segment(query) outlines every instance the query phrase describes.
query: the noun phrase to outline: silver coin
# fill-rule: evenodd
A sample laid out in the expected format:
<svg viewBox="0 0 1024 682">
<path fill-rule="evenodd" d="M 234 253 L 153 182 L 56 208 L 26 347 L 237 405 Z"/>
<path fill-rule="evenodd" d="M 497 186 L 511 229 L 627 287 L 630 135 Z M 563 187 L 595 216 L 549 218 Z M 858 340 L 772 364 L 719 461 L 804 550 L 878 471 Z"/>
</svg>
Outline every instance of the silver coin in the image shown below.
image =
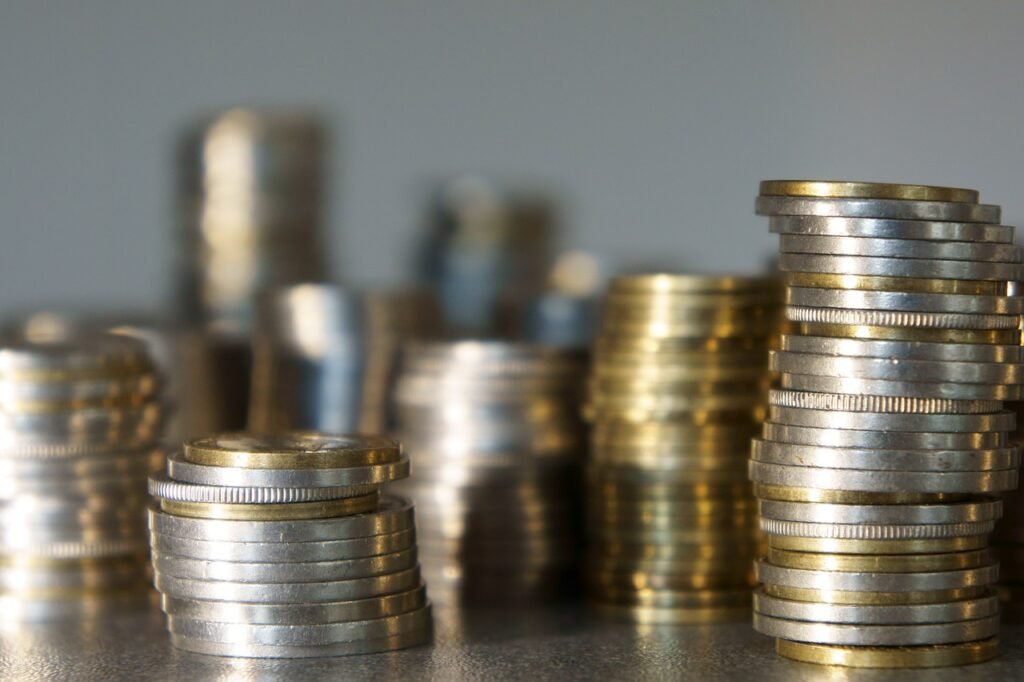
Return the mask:
<svg viewBox="0 0 1024 682">
<path fill-rule="evenodd" d="M 254 603 L 298 603 L 352 601 L 405 591 L 415 588 L 421 581 L 418 567 L 397 573 L 349 580 L 305 583 L 262 583 L 198 580 L 168 575 L 158 570 L 154 571 L 154 585 L 159 592 L 178 598 L 203 600 Z"/>
<path fill-rule="evenodd" d="M 1018 315 L 1024 308 L 1024 299 L 1007 296 L 966 295 L 829 289 L 806 287 L 788 287 L 786 293 L 786 303 L 793 306 L 884 311 Z"/>
<path fill-rule="evenodd" d="M 213 622 L 251 624 L 288 625 L 306 625 L 367 620 L 387 617 L 420 609 L 427 604 L 426 587 L 422 585 L 407 591 L 362 600 L 305 604 L 259 604 L 179 599 L 165 595 L 161 596 L 161 608 L 165 613 L 189 619 Z"/>
<path fill-rule="evenodd" d="M 980 472 L 997 469 L 1011 469 L 1020 465 L 1021 454 L 1018 448 L 951 450 L 887 450 L 844 448 L 789 444 L 753 439 L 752 459 L 765 463 L 796 466 L 840 469 L 933 472 Z"/>
<path fill-rule="evenodd" d="M 976 568 L 936 572 L 887 573 L 827 571 L 778 567 L 759 559 L 755 564 L 755 572 L 758 580 L 769 585 L 815 590 L 865 592 L 908 592 L 950 590 L 976 586 L 994 585 L 998 578 L 998 563 Z"/>
<path fill-rule="evenodd" d="M 415 530 L 409 529 L 381 535 L 343 540 L 304 542 L 249 542 L 201 541 L 161 534 L 151 534 L 150 543 L 153 551 L 193 558 L 218 561 L 258 562 L 317 562 L 359 558 L 389 554 L 414 547 L 416 542 Z"/>
<path fill-rule="evenodd" d="M 991 414 L 972 414 L 968 415 L 946 414 L 933 415 L 866 412 L 852 412 L 771 406 L 769 416 L 773 422 L 796 426 L 844 430 L 866 430 L 922 432 L 967 432 L 1012 431 L 1016 424 L 1016 413 L 1005 410 Z"/>
<path fill-rule="evenodd" d="M 260 469 L 201 465 L 186 461 L 181 453 L 174 453 L 168 457 L 168 474 L 173 480 L 200 485 L 262 487 L 351 487 L 353 491 L 372 492 L 373 487 L 409 476 L 409 459 L 404 456 L 398 461 L 375 465 L 334 469 Z"/>
<path fill-rule="evenodd" d="M 1001 448 L 1007 445 L 1006 435 L 1000 432 L 963 433 L 923 432 L 892 432 L 806 427 L 780 424 L 772 421 L 766 421 L 763 426 L 763 439 L 775 442 L 843 448 L 932 450 L 941 449 Z"/>
<path fill-rule="evenodd" d="M 835 325 L 860 326 L 901 327 L 920 329 L 1015 330 L 1016 315 L 985 315 L 958 313 L 914 312 L 839 309 L 835 308 L 800 307 L 791 305 L 786 307 L 785 312 L 786 319 L 792 322 Z"/>
<path fill-rule="evenodd" d="M 780 383 L 784 388 L 804 391 L 849 394 L 863 394 L 958 400 L 1019 400 L 1022 395 L 1021 387 L 1016 385 L 1011 386 L 988 384 L 982 384 L 891 381 L 879 379 L 843 378 L 785 373 L 780 376 Z"/>
<path fill-rule="evenodd" d="M 978 223 L 934 222 L 912 220 L 830 217 L 804 215 L 784 216 L 770 217 L 770 232 L 781 234 L 860 237 L 865 238 L 931 240 L 965 242 L 1013 243 L 1014 230 L 1012 226 Z"/>
<path fill-rule="evenodd" d="M 907 414 L 980 414 L 996 412 L 1002 408 L 1002 401 L 967 401 L 936 399 L 923 399 L 894 396 L 880 396 L 821 393 L 780 389 L 770 389 L 769 394 L 769 404 L 784 407 L 821 410 L 834 410 L 848 412 L 869 412 Z"/>
<path fill-rule="evenodd" d="M 753 619 L 754 628 L 763 634 L 787 640 L 825 644 L 851 646 L 924 646 L 970 642 L 995 636 L 999 629 L 999 615 L 974 620 L 945 623 L 898 625 L 865 625 L 835 624 L 790 620 L 772 617 L 755 612 Z"/>
<path fill-rule="evenodd" d="M 273 658 L 277 659 L 310 658 L 378 653 L 392 651 L 422 645 L 430 642 L 432 638 L 432 629 L 428 628 L 420 631 L 411 631 L 389 637 L 369 639 L 319 646 L 276 646 L 255 644 L 214 642 L 171 633 L 171 644 L 180 649 L 201 654 L 242 658 Z"/>
<path fill-rule="evenodd" d="M 763 533 L 774 536 L 855 540 L 919 540 L 970 537 L 989 533 L 995 528 L 995 521 L 983 521 L 943 524 L 880 525 L 876 524 L 827 522 L 817 523 L 784 520 L 762 517 L 760 521 L 760 527 Z"/>
<path fill-rule="evenodd" d="M 758 505 L 762 518 L 819 524 L 887 524 L 897 529 L 901 526 L 917 524 L 930 525 L 953 525 L 995 521 L 1002 516 L 1002 502 L 997 499 L 986 499 L 976 502 L 965 502 L 924 505 L 913 504 L 887 505 L 839 504 L 792 502 L 769 500 L 759 500 Z M 977 535 L 984 531 L 977 531 L 965 535 Z M 940 532 L 937 528 L 923 532 Z"/>
<path fill-rule="evenodd" d="M 755 461 L 751 461 L 749 467 L 750 478 L 753 482 L 777 486 L 872 492 L 973 493 L 986 493 L 1012 490 L 1018 483 L 1017 469 L 1008 469 L 977 472 L 895 471 L 877 471 L 778 465 Z"/>
<path fill-rule="evenodd" d="M 787 253 L 841 255 L 896 258 L 1018 263 L 1022 261 L 1022 251 L 1017 247 L 1007 244 L 949 242 L 905 239 L 868 238 L 837 236 L 782 235 L 780 239 L 780 252 Z"/>
<path fill-rule="evenodd" d="M 199 503 L 230 504 L 275 504 L 296 503 L 331 500 L 350 497 L 351 487 L 244 487 L 238 486 L 234 487 L 194 484 L 171 480 L 166 472 L 159 472 L 149 478 L 149 493 L 156 498 L 175 501 Z"/>
<path fill-rule="evenodd" d="M 1024 364 L 956 362 L 850 357 L 783 351 L 772 351 L 769 359 L 771 368 L 776 371 L 797 374 L 846 378 L 884 379 L 882 380 L 933 383 L 938 382 L 1020 384 L 1024 379 Z"/>
<path fill-rule="evenodd" d="M 409 500 L 392 495 L 383 495 L 377 511 L 335 518 L 288 521 L 235 521 L 202 519 L 176 516 L 163 512 L 153 505 L 149 507 L 150 530 L 155 533 L 203 541 L 256 542 L 309 542 L 339 540 L 368 537 L 410 529 L 414 527 L 413 506 Z"/>
<path fill-rule="evenodd" d="M 994 593 L 980 598 L 940 603 L 904 605 L 852 605 L 806 602 L 784 599 L 768 595 L 760 588 L 754 591 L 754 611 L 763 615 L 782 619 L 817 623 L 871 625 L 904 625 L 958 622 L 998 616 L 999 604 L 998 596 Z"/>
<path fill-rule="evenodd" d="M 986 261 L 967 261 L 849 256 L 836 256 L 784 253 L 779 256 L 779 266 L 782 271 L 845 275 L 852 275 L 938 279 L 954 279 L 996 281 L 1019 281 L 1024 279 L 1024 268 L 1018 263 L 997 263 Z"/>
<path fill-rule="evenodd" d="M 894 220 L 941 221 L 976 223 L 999 223 L 1001 212 L 999 206 L 948 202 L 881 199 L 824 199 L 759 196 L 756 201 L 755 210 L 758 215 L 775 216 L 785 215 L 800 216 L 830 216 L 850 218 L 878 218 Z"/>
<path fill-rule="evenodd" d="M 1016 345 L 1012 346 L 999 345 L 870 340 L 800 335 L 781 335 L 780 349 L 784 351 L 828 355 L 884 358 L 906 360 L 926 360 L 986 363 L 1024 363 L 1024 348 Z"/>
<path fill-rule="evenodd" d="M 280 625 L 221 623 L 193 619 L 172 615 L 167 616 L 168 629 L 174 634 L 227 643 L 245 643 L 281 646 L 314 646 L 373 639 L 429 629 L 432 624 L 432 616 L 429 604 L 406 613 L 376 619 L 311 625 Z"/>
<path fill-rule="evenodd" d="M 197 580 L 249 583 L 311 583 L 358 579 L 396 573 L 416 567 L 417 555 L 415 547 L 393 553 L 361 558 L 316 562 L 289 562 L 285 563 L 222 561 L 188 558 L 154 552 L 152 557 L 154 569 L 166 575 Z"/>
</svg>

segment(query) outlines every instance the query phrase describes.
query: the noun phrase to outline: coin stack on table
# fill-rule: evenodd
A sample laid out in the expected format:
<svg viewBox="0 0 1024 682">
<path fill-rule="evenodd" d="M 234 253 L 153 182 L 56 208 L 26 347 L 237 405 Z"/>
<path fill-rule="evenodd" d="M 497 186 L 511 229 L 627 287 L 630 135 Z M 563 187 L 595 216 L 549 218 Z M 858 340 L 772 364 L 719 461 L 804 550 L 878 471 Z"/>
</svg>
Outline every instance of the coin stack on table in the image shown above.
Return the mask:
<svg viewBox="0 0 1024 682">
<path fill-rule="evenodd" d="M 996 494 L 1016 487 L 1020 453 L 1008 437 L 1016 420 L 1001 401 L 1019 399 L 1024 368 L 1019 343 L 1020 298 L 1009 295 L 1011 283 L 1021 279 L 1021 254 L 1012 242 L 1012 227 L 1000 225 L 1000 207 L 979 204 L 977 191 L 950 188 L 862 183 L 771 181 L 762 183 L 756 212 L 770 217 L 771 230 L 781 235 L 780 265 L 786 276 L 786 319 L 798 325 L 798 333 L 784 335 L 770 366 L 780 374 L 781 389 L 772 391 L 763 435 L 754 441 L 750 469 L 769 552 L 755 565 L 761 586 L 755 594 L 754 628 L 776 638 L 778 653 L 798 660 L 856 667 L 930 667 L 977 662 L 995 656 L 998 625 L 997 566 L 988 548 L 988 536 L 1002 511 Z"/>
<path fill-rule="evenodd" d="M 428 643 L 432 635 L 431 611 L 418 566 L 413 506 L 407 499 L 381 493 L 381 486 L 408 475 L 409 463 L 398 443 L 384 437 L 327 435 L 314 432 L 290 432 L 272 436 L 243 433 L 223 434 L 189 441 L 182 452 L 169 456 L 167 471 L 151 478 L 150 539 L 155 580 L 174 646 L 205 654 L 268 658 L 320 657 L 387 651 Z"/>
<path fill-rule="evenodd" d="M 769 380 L 768 350 L 780 330 L 782 290 L 777 278 L 658 275 L 623 276 L 612 281 L 596 347 L 586 415 L 592 423 L 592 445 L 587 471 L 589 541 L 588 582 L 592 600 L 602 612 L 643 622 L 702 622 L 748 616 L 753 578 L 749 563 L 759 554 L 755 504 L 746 473 L 749 443 L 763 417 Z"/>
<path fill-rule="evenodd" d="M 437 604 L 499 605 L 544 602 L 577 592 L 582 534 L 580 523 L 580 480 L 585 438 L 578 408 L 586 362 L 582 354 L 536 346 L 502 342 L 465 342 L 416 344 L 406 349 L 396 391 L 397 428 L 413 463 L 413 475 L 399 487 L 418 503 L 420 553 L 433 598 Z"/>
<path fill-rule="evenodd" d="M 0 620 L 46 620 L 85 616 L 128 604 L 147 604 L 148 565 L 145 523 L 146 477 L 161 464 L 160 442 L 162 409 L 159 378 L 144 345 L 138 340 L 111 334 L 72 334 L 59 341 L 33 341 L 13 334 L 0 339 L 0 555 Z"/>
<path fill-rule="evenodd" d="M 1003 517 L 991 538 L 993 549 L 1000 566 L 1000 592 L 1003 622 L 1024 623 L 1024 490 L 1019 488 L 1003 494 Z M 1024 402 L 1018 401 L 1006 402 L 1005 407 L 1016 415 L 1017 423 L 1016 430 L 1010 434 L 1011 441 L 1019 444 L 1024 438 Z"/>
</svg>

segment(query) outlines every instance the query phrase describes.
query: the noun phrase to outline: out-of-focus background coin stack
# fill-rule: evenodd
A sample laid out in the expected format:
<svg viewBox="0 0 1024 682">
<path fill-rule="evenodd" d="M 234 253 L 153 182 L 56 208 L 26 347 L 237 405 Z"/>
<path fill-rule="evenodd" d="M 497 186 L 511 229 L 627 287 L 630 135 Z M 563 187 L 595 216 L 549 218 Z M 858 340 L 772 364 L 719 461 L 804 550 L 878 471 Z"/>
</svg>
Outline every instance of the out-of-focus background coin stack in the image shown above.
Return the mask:
<svg viewBox="0 0 1024 682">
<path fill-rule="evenodd" d="M 1002 511 L 997 494 L 1017 487 L 1019 451 L 1009 438 L 1016 420 L 1001 401 L 1019 399 L 1024 368 L 1019 341 L 1021 299 L 1009 294 L 1009 283 L 1021 280 L 1021 252 L 1011 244 L 1013 228 L 1000 225 L 1000 207 L 978 204 L 978 192 L 953 188 L 842 182 L 766 181 L 755 208 L 781 237 L 780 265 L 786 277 L 786 316 L 800 331 L 784 337 L 770 364 L 781 376 L 761 438 L 754 440 L 750 467 L 769 553 L 756 564 L 761 587 L 755 593 L 754 628 L 776 638 L 778 653 L 797 660 L 857 667 L 925 667 L 979 662 L 996 654 L 999 613 L 995 585 L 999 571 L 987 539 Z"/>
<path fill-rule="evenodd" d="M 586 357 L 576 352 L 505 342 L 464 341 L 413 345 L 405 353 L 396 391 L 397 428 L 413 462 L 414 475 L 396 487 L 417 503 L 420 550 L 426 579 L 435 603 L 484 605 L 545 603 L 577 594 L 582 534 L 580 519 L 581 468 L 586 441 L 579 411 Z"/>
<path fill-rule="evenodd" d="M 150 479 L 150 491 L 155 499 L 149 513 L 153 570 L 172 641 L 179 648 L 206 654 L 266 658 L 320 657 L 388 651 L 429 642 L 432 635 L 431 610 L 418 566 L 413 506 L 407 499 L 381 493 L 382 486 L 408 475 L 409 463 L 396 440 L 370 436 L 339 436 L 297 431 L 270 436 L 238 432 L 196 439 L 168 459 L 167 471 Z"/>
<path fill-rule="evenodd" d="M 749 442 L 763 419 L 768 385 L 768 350 L 780 330 L 782 289 L 776 278 L 636 275 L 616 278 L 611 284 L 593 360 L 586 413 L 592 424 L 592 445 L 587 468 L 588 582 L 591 599 L 602 612 L 643 622 L 701 622 L 748 616 L 753 577 L 749 562 L 758 554 L 756 508 L 746 473 Z"/>
<path fill-rule="evenodd" d="M 149 579 L 145 523 L 146 477 L 162 465 L 160 379 L 141 341 L 110 334 L 74 335 L 58 340 L 44 341 L 11 334 L 0 339 L 0 582 L 0 620 L 33 621 L 76 617 L 104 611 L 106 607 L 146 603 Z"/>
<path fill-rule="evenodd" d="M 187 330 L 183 339 L 184 389 L 190 399 L 182 404 L 189 437 L 245 427 L 249 369 L 249 336 L 253 325 L 256 294 L 268 288 L 325 280 L 328 273 L 324 220 L 327 136 L 322 123 L 313 114 L 232 109 L 197 123 L 184 136 L 180 148 L 178 300 L 180 320 Z"/>
</svg>

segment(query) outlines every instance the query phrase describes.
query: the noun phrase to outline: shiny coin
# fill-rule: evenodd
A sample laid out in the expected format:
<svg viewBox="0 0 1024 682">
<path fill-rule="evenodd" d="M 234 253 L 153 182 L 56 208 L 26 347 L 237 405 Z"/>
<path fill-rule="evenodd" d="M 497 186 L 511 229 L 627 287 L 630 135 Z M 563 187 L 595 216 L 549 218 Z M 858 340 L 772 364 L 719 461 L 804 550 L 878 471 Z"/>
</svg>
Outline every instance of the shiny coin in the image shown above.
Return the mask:
<svg viewBox="0 0 1024 682">
<path fill-rule="evenodd" d="M 253 469 L 242 467 L 212 466 L 197 464 L 186 461 L 181 453 L 175 453 L 168 458 L 168 472 L 171 478 L 179 481 L 201 485 L 218 486 L 285 487 L 327 487 L 350 488 L 352 493 L 357 495 L 371 492 L 370 486 L 376 486 L 407 477 L 409 472 L 409 460 L 404 456 L 392 462 L 339 468 Z"/>
<path fill-rule="evenodd" d="M 780 520 L 762 517 L 760 521 L 760 527 L 763 533 L 772 536 L 780 536 L 861 540 L 910 540 L 967 537 L 990 533 L 995 525 L 995 520 L 945 524 L 884 525 L 825 523 L 814 523 Z"/>
<path fill-rule="evenodd" d="M 847 412 L 836 410 L 821 410 L 772 406 L 768 416 L 773 422 L 801 427 L 865 430 L 921 432 L 965 432 L 1012 431 L 1016 425 L 1016 414 L 1009 411 L 1002 411 L 990 414 L 958 415 L 954 414 L 927 415 L 919 414 L 902 414 L 867 412 Z"/>
<path fill-rule="evenodd" d="M 980 641 L 957 644 L 905 647 L 864 647 L 834 646 L 790 641 L 781 639 L 776 641 L 776 651 L 784 657 L 803 662 L 855 668 L 931 668 L 974 664 L 989 660 L 998 654 L 998 640 L 990 638 Z"/>
<path fill-rule="evenodd" d="M 754 592 L 754 611 L 773 618 L 829 624 L 879 625 L 904 625 L 946 623 L 968 621 L 997 616 L 999 611 L 998 597 L 993 592 L 982 598 L 943 603 L 911 605 L 852 605 L 820 604 L 782 599 L 768 595 L 759 589 Z"/>
<path fill-rule="evenodd" d="M 949 242 L 925 240 L 845 237 L 841 236 L 781 235 L 779 248 L 782 253 L 816 254 L 914 259 L 934 259 L 938 260 L 1019 263 L 1022 255 L 1020 249 L 1008 244 Z"/>
<path fill-rule="evenodd" d="M 191 484 L 173 480 L 164 471 L 149 477 L 149 493 L 158 499 L 192 503 L 260 505 L 302 503 L 353 497 L 351 488 L 340 487 L 232 487 Z M 373 488 L 369 491 L 360 491 L 362 496 L 376 494 Z"/>
<path fill-rule="evenodd" d="M 876 291 L 843 290 L 791 287 L 787 289 L 786 303 L 793 306 L 835 308 L 842 309 L 987 314 L 1019 314 L 1022 307 L 1021 299 L 1007 296 L 961 295 Z"/>
<path fill-rule="evenodd" d="M 899 360 L 880 358 L 846 357 L 807 353 L 795 353 L 787 351 L 773 351 L 770 357 L 770 367 L 776 371 L 807 375 L 847 378 L 879 379 L 893 381 L 923 382 L 986 383 L 1017 384 L 1024 381 L 1024 364 Z"/>
<path fill-rule="evenodd" d="M 971 551 L 986 547 L 988 543 L 988 535 L 978 535 L 970 537 L 935 539 L 893 540 L 864 540 L 771 536 L 767 538 L 770 548 L 804 552 L 847 554 L 930 554 L 952 552 Z"/>
<path fill-rule="evenodd" d="M 939 623 L 904 625 L 854 625 L 808 622 L 771 617 L 754 611 L 753 622 L 755 629 L 764 634 L 784 639 L 827 644 L 869 646 L 913 646 L 969 642 L 992 637 L 998 633 L 999 616 L 991 616 L 974 620 L 951 623 Z"/>
<path fill-rule="evenodd" d="M 762 519 L 785 520 L 818 524 L 860 524 L 867 528 L 874 524 L 890 525 L 894 530 L 901 526 L 914 524 L 929 525 L 968 524 L 998 520 L 1002 514 L 1002 502 L 997 499 L 986 499 L 964 503 L 949 503 L 929 505 L 867 505 L 811 503 L 759 500 L 758 505 Z M 928 532 L 940 532 L 936 529 Z"/>
<path fill-rule="evenodd" d="M 293 432 L 272 436 L 242 433 L 221 435 L 197 439 L 184 444 L 184 460 L 202 465 L 269 469 L 292 468 L 322 468 L 329 469 L 397 461 L 401 455 L 399 443 L 387 438 L 371 436 L 341 436 L 321 434 L 314 432 Z"/>
<path fill-rule="evenodd" d="M 324 501 L 281 504 L 224 504 L 185 502 L 163 499 L 159 500 L 160 509 L 172 515 L 208 519 L 264 521 L 274 521 L 330 518 L 364 513 L 372 511 L 378 507 L 379 494 L 375 492 L 363 496 Z"/>
<path fill-rule="evenodd" d="M 783 335 L 780 340 L 780 349 L 784 351 L 822 355 L 883 358 L 905 360 L 931 360 L 949 362 L 992 363 L 1020 363 L 1024 358 L 1024 350 L 1018 345 L 1005 346 L 976 344 L 911 342 L 901 341 L 866 340 L 847 338 Z"/>
<path fill-rule="evenodd" d="M 978 223 L 999 223 L 1001 211 L 998 206 L 964 203 L 886 199 L 828 199 L 761 196 L 756 199 L 756 214 L 771 216 L 785 215 L 800 216 L 831 216 L 849 218 L 880 218 L 894 220 L 938 221 Z"/>
<path fill-rule="evenodd" d="M 882 310 L 854 310 L 831 308 L 787 306 L 785 310 L 786 319 L 792 322 L 820 325 L 829 325 L 871 327 L 900 327 L 920 330 L 937 329 L 972 330 L 1014 330 L 1013 315 L 952 313 L 940 312 L 913 312 Z"/>
<path fill-rule="evenodd" d="M 998 448 L 1007 446 L 1005 434 L 998 432 L 955 433 L 933 432 L 915 432 L 907 431 L 897 432 L 863 431 L 852 429 L 834 429 L 787 425 L 769 421 L 763 425 L 763 439 L 776 442 L 829 447 L 874 449 L 912 449 L 917 450 L 942 449 Z"/>
<path fill-rule="evenodd" d="M 845 378 L 816 375 L 805 375 L 784 373 L 781 377 L 781 385 L 788 389 L 822 392 L 849 393 L 863 393 L 888 396 L 902 396 L 924 398 L 937 398 L 963 400 L 1018 400 L 1021 396 L 1021 387 L 1017 385 L 955 383 L 947 381 L 937 382 L 928 382 L 890 381 L 883 379 Z"/>
<path fill-rule="evenodd" d="M 772 233 L 872 238 L 907 239 L 970 242 L 1013 243 L 1014 230 L 1013 226 L 967 222 L 936 221 L 932 222 L 909 219 L 850 218 L 834 216 L 796 215 L 778 216 L 770 218 L 770 229 Z"/>
<path fill-rule="evenodd" d="M 786 568 L 773 565 L 759 560 L 755 565 L 756 579 L 767 584 L 804 589 L 877 592 L 891 592 L 945 590 L 994 584 L 998 578 L 998 563 L 981 567 L 950 571 L 903 573 L 881 573 L 822 571 Z"/>
<path fill-rule="evenodd" d="M 155 570 L 167 575 L 197 580 L 218 581 L 229 581 L 245 583 L 273 583 L 277 582 L 308 583 L 348 580 L 396 573 L 416 567 L 417 558 L 415 547 L 393 553 L 369 557 L 320 562 L 280 563 L 208 560 L 153 553 L 153 565 Z"/>
<path fill-rule="evenodd" d="M 910 471 L 979 472 L 997 469 L 1009 469 L 1019 465 L 1021 452 L 1016 448 L 961 450 L 890 450 L 839 448 L 771 442 L 755 438 L 751 456 L 754 460 L 770 464 L 857 470 Z"/>
<path fill-rule="evenodd" d="M 760 182 L 759 194 L 766 196 L 786 196 L 832 198 L 900 199 L 905 200 L 974 203 L 979 202 L 979 193 L 974 190 L 958 188 L 908 184 L 894 184 L 863 182 L 800 180 L 770 180 Z"/>
<path fill-rule="evenodd" d="M 327 645 L 309 646 L 287 646 L 216 642 L 172 633 L 171 642 L 177 648 L 195 653 L 238 658 L 318 658 L 322 657 L 379 653 L 398 650 L 426 644 L 432 640 L 432 628 L 420 629 L 386 637 L 357 640 Z"/>
<path fill-rule="evenodd" d="M 800 488 L 817 488 L 874 492 L 929 492 L 974 493 L 998 492 L 1015 488 L 1017 482 L 1017 471 L 1012 469 L 978 472 L 912 472 L 851 470 L 787 466 L 751 461 L 749 468 L 751 480 L 757 483 Z"/>
<path fill-rule="evenodd" d="M 942 279 L 925 279 L 898 277 L 847 275 L 841 275 L 814 273 L 790 272 L 783 277 L 787 287 L 809 287 L 830 290 L 855 290 L 877 292 L 905 292 L 910 293 L 996 296 L 1006 295 L 1009 288 L 1007 283 L 997 281 Z"/>
<path fill-rule="evenodd" d="M 999 263 L 987 261 L 971 261 L 851 256 L 781 253 L 778 266 L 784 271 L 874 276 L 1005 281 L 1021 281 L 1024 270 L 1019 263 Z"/>
<path fill-rule="evenodd" d="M 152 534 L 151 545 L 154 552 L 206 560 L 248 562 L 310 562 L 333 561 L 383 555 L 411 548 L 415 546 L 415 531 L 411 528 L 401 531 L 362 538 L 308 542 L 241 542 L 192 540 L 164 534 Z"/>
<path fill-rule="evenodd" d="M 885 573 L 933 572 L 974 568 L 989 564 L 993 561 L 991 552 L 987 550 L 977 550 L 936 554 L 875 555 L 835 554 L 791 551 L 769 546 L 765 559 L 771 564 L 783 567 L 810 570 Z"/>
<path fill-rule="evenodd" d="M 823 590 L 778 586 L 766 584 L 762 586 L 765 593 L 779 598 L 805 602 L 872 606 L 881 605 L 904 605 L 942 603 L 981 598 L 989 594 L 992 588 L 986 585 L 942 590 L 926 590 L 891 592 Z"/>
</svg>

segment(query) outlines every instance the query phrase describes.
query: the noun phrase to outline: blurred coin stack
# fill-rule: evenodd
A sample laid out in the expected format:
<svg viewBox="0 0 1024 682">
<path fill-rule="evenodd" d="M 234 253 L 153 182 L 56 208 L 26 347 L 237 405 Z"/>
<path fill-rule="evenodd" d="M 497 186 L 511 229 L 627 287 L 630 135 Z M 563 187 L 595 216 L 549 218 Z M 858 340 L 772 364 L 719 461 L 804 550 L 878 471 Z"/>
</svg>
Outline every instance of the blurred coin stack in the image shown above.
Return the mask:
<svg viewBox="0 0 1024 682">
<path fill-rule="evenodd" d="M 1021 279 L 1021 254 L 1012 244 L 1012 228 L 999 225 L 1000 208 L 981 204 L 975 191 L 950 188 L 862 183 L 771 181 L 762 183 L 756 212 L 771 217 L 771 230 L 781 235 L 780 267 L 786 272 L 786 317 L 800 332 L 784 336 L 770 363 L 781 375 L 761 438 L 754 440 L 750 468 L 769 553 L 755 566 L 762 586 L 755 594 L 755 629 L 776 638 L 778 653 L 797 660 L 855 667 L 930 667 L 978 662 L 995 655 L 998 625 L 997 566 L 988 548 L 988 536 L 1002 511 L 995 494 L 1016 487 L 1019 452 L 1008 437 L 1016 421 L 1001 401 L 1018 399 L 1024 370 L 1019 343 L 1020 298 L 1008 295 L 1008 283 Z"/>
<path fill-rule="evenodd" d="M 435 602 L 497 605 L 544 601 L 573 594 L 578 582 L 582 530 L 579 524 L 581 469 L 586 438 L 578 414 L 585 360 L 579 353 L 511 343 L 468 341 L 412 345 L 405 353 L 396 392 L 398 431 L 408 448 L 415 473 L 399 488 L 415 500 L 419 511 L 419 542 L 425 572 Z"/>
<path fill-rule="evenodd" d="M 215 655 L 268 658 L 320 657 L 388 651 L 423 644 L 431 639 L 432 617 L 418 566 L 413 506 L 407 499 L 379 493 L 383 485 L 408 475 L 409 464 L 398 443 L 384 437 L 327 435 L 314 432 L 292 432 L 273 436 L 238 433 L 213 436 L 186 442 L 183 452 L 170 456 L 167 471 L 150 479 L 150 491 L 156 499 L 150 509 L 150 539 L 155 580 L 174 645 L 185 650 Z"/>
<path fill-rule="evenodd" d="M 141 341 L 111 334 L 73 334 L 59 341 L 32 341 L 12 334 L 0 339 L 0 577 L 0 620 L 46 620 L 88 615 L 108 606 L 147 601 L 148 566 L 145 524 L 146 477 L 162 464 L 159 449 L 162 410 L 157 373 Z"/>
<path fill-rule="evenodd" d="M 623 276 L 612 280 L 595 352 L 586 413 L 592 424 L 592 446 L 587 470 L 589 539 L 588 582 L 592 600 L 602 612 L 642 622 L 699 622 L 748 615 L 753 577 L 748 564 L 758 553 L 755 505 L 746 473 L 749 442 L 763 417 L 768 381 L 768 347 L 778 336 L 781 314 L 781 288 L 777 279 L 670 275 Z"/>
</svg>

